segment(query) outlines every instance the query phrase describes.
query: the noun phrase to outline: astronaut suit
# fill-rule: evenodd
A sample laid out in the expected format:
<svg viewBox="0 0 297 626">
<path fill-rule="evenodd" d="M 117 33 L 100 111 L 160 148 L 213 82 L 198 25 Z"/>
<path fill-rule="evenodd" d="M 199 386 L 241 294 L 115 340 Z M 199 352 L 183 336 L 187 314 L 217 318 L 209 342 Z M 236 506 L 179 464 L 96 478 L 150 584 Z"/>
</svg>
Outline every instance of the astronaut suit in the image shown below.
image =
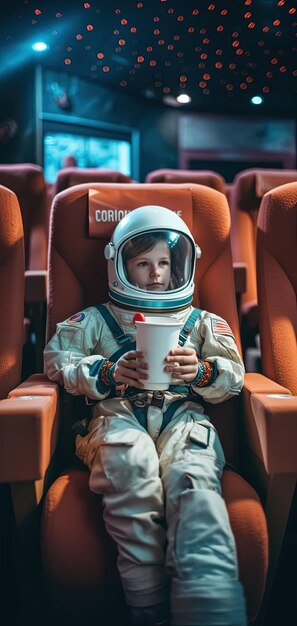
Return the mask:
<svg viewBox="0 0 297 626">
<path fill-rule="evenodd" d="M 223 319 L 211 313 L 194 309 L 191 305 L 194 288 L 193 279 L 196 259 L 201 254 L 187 226 L 179 216 L 165 208 L 152 206 L 135 209 L 119 222 L 105 251 L 108 267 L 110 300 L 107 304 L 89 307 L 57 325 L 57 331 L 45 348 L 45 371 L 49 378 L 64 386 L 66 392 L 76 395 L 85 395 L 89 402 L 93 402 L 91 419 L 86 430 L 76 436 L 76 453 L 90 470 L 89 489 L 103 496 L 105 526 L 118 547 L 118 566 L 127 603 L 131 609 L 132 624 L 143 625 L 169 624 L 176 626 L 246 626 L 244 593 L 238 578 L 236 548 L 221 490 L 220 481 L 225 462 L 224 455 L 216 430 L 204 412 L 203 401 L 218 403 L 240 393 L 243 380 L 243 365 L 231 330 Z M 113 377 L 114 363 L 127 351 L 135 349 L 135 333 L 134 314 L 139 311 L 148 312 L 150 316 L 162 314 L 181 321 L 180 344 L 194 348 L 199 358 L 199 367 L 194 380 L 187 384 L 174 380 L 168 389 L 162 392 L 117 385 Z M 130 282 L 123 257 L 124 244 L 142 233 L 161 233 L 182 269 L 172 288 L 168 287 L 166 291 L 141 289 Z"/>
</svg>

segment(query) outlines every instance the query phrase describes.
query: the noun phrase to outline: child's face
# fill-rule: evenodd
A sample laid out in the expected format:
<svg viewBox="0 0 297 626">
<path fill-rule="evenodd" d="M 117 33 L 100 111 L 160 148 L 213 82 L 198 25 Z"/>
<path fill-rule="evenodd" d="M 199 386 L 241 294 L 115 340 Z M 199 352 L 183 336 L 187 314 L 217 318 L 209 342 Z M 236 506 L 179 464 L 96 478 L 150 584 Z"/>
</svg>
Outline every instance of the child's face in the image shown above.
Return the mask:
<svg viewBox="0 0 297 626">
<path fill-rule="evenodd" d="M 136 285 L 141 289 L 152 291 L 165 291 L 168 287 L 171 275 L 171 261 L 169 248 L 165 240 L 159 240 L 150 251 L 144 252 L 133 258 L 126 260 L 126 267 L 129 280 L 132 284 Z"/>
</svg>

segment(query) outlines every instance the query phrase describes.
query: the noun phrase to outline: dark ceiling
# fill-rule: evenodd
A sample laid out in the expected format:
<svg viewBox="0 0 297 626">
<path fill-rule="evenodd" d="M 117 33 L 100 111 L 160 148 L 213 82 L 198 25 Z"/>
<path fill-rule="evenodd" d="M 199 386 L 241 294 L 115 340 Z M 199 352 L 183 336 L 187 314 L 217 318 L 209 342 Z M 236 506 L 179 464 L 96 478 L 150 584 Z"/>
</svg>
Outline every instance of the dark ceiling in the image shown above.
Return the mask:
<svg viewBox="0 0 297 626">
<path fill-rule="evenodd" d="M 297 10 L 293 2 L 286 0 L 239 0 L 211 2 L 203 0 L 102 0 L 79 1 L 75 0 L 21 0 L 1 3 L 0 18 L 1 78 L 18 68 L 35 61 L 60 71 L 74 74 L 107 86 L 172 106 L 176 105 L 176 95 L 186 92 L 193 99 L 183 109 L 199 111 L 245 113 L 253 110 L 270 115 L 296 117 L 297 57 Z M 47 51 L 37 54 L 30 49 L 35 40 L 43 40 L 50 46 Z M 249 100 L 255 95 L 263 97 L 263 104 L 253 108 Z"/>
</svg>

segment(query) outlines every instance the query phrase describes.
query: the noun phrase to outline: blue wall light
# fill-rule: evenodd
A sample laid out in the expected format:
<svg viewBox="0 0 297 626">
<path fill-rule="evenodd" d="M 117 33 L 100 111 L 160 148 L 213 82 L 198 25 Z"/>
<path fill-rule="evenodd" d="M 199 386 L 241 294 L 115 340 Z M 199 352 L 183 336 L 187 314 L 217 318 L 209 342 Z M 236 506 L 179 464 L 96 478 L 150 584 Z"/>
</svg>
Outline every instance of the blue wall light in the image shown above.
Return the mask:
<svg viewBox="0 0 297 626">
<path fill-rule="evenodd" d="M 262 104 L 263 100 L 262 97 L 258 96 L 255 96 L 251 98 L 251 103 L 255 105 L 259 105 Z"/>
<path fill-rule="evenodd" d="M 47 50 L 48 48 L 47 44 L 44 42 L 37 42 L 32 45 L 32 49 L 37 52 L 41 52 Z"/>
</svg>

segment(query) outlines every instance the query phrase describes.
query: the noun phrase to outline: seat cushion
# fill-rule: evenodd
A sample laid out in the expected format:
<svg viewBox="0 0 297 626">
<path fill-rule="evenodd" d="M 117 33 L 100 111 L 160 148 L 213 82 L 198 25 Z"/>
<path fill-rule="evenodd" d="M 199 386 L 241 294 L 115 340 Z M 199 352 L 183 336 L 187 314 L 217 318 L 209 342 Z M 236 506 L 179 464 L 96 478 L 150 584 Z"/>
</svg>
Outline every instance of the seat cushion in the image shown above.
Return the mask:
<svg viewBox="0 0 297 626">
<path fill-rule="evenodd" d="M 103 520 L 102 499 L 90 491 L 88 482 L 89 476 L 88 471 L 75 468 L 62 475 L 53 483 L 46 496 L 42 517 L 42 535 L 41 539 L 43 566 L 54 604 L 59 612 L 67 613 L 72 604 L 78 608 L 88 597 L 88 611 L 94 609 L 100 611 L 100 601 L 104 606 L 108 598 L 114 597 L 124 607 L 116 565 L 116 546 L 106 532 Z M 227 469 L 223 474 L 222 487 L 236 541 L 239 559 L 239 574 L 247 595 L 247 606 L 251 622 L 257 614 L 262 600 L 267 569 L 267 528 L 262 506 L 256 493 L 243 477 Z M 82 613 L 86 610 L 84 605 Z"/>
</svg>

